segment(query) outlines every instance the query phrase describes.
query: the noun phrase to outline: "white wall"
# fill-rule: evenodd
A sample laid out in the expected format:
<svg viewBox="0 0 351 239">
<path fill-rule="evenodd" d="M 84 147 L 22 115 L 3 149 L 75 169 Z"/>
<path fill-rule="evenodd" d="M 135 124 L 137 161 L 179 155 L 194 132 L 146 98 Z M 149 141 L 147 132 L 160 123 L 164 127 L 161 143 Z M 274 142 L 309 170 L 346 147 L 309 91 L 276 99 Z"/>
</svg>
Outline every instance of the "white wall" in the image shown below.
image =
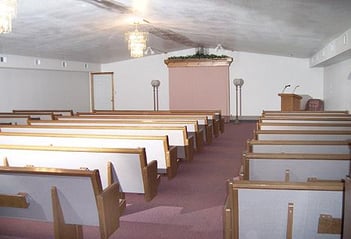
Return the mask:
<svg viewBox="0 0 351 239">
<path fill-rule="evenodd" d="M 53 59 L 41 59 L 41 65 L 35 65 L 36 58 L 16 56 L 7 56 L 7 62 L 0 63 L 0 91 L 1 95 L 0 106 L 0 111 L 7 111 L 17 108 L 68 108 L 78 111 L 86 111 L 90 109 L 89 88 L 89 71 L 100 71 L 100 65 L 94 64 L 88 64 L 88 69 L 83 66 L 87 63 L 75 62 L 67 62 L 67 67 L 62 67 L 62 61 Z M 235 78 L 243 78 L 245 82 L 242 88 L 242 116 L 259 116 L 264 109 L 280 109 L 280 99 L 278 95 L 285 84 L 292 84 L 286 92 L 291 92 L 296 85 L 300 85 L 296 93 L 323 99 L 323 68 L 310 68 L 308 59 L 304 59 L 240 52 L 225 51 L 224 54 L 234 58 L 230 68 L 230 114 L 235 116 L 235 88 L 231 81 Z M 153 94 L 150 82 L 154 80 L 160 80 L 161 84 L 159 88 L 159 109 L 169 109 L 168 69 L 164 62 L 169 56 L 182 56 L 195 54 L 195 48 L 171 53 L 148 56 L 141 58 L 101 65 L 101 71 L 113 71 L 115 75 L 115 109 L 153 109 Z M 325 104 L 329 108 L 336 108 L 336 103 L 340 109 L 345 107 L 346 102 L 343 97 L 338 103 L 333 101 L 329 91 L 324 93 L 329 97 Z M 342 92 L 346 89 L 341 86 L 338 90 Z M 212 48 L 209 53 L 214 53 Z M 334 77 L 325 77 L 329 79 Z"/>
<path fill-rule="evenodd" d="M 164 64 L 165 54 L 149 56 L 132 60 L 111 63 L 102 65 L 102 71 L 110 71 L 114 72 L 115 88 L 115 109 L 144 109 L 153 110 L 153 89 L 151 85 L 152 80 L 160 80 L 159 93 L 159 110 L 168 109 L 169 102 L 168 79 L 168 67 Z"/>
<path fill-rule="evenodd" d="M 296 94 L 304 94 L 323 99 L 323 68 L 309 68 L 309 59 L 305 59 L 239 52 L 227 51 L 223 53 L 234 58 L 233 62 L 230 67 L 230 97 L 230 109 L 231 115 L 235 115 L 235 88 L 231 81 L 235 78 L 243 78 L 245 82 L 242 88 L 242 116 L 257 116 L 261 114 L 263 109 L 280 109 L 280 99 L 278 95 L 286 84 L 291 84 L 291 87 L 285 92 L 291 92 L 296 85 L 301 85 L 296 90 Z M 102 65 L 102 71 L 113 71 L 115 74 L 116 109 L 153 109 L 153 101 L 152 88 L 150 82 L 157 79 L 161 81 L 161 85 L 159 89 L 159 105 L 160 109 L 169 109 L 168 70 L 164 62 L 169 56 L 190 55 L 195 54 L 195 49 L 188 50 L 159 55 L 149 56 L 143 58 L 106 64 Z"/>
<path fill-rule="evenodd" d="M 324 88 L 325 110 L 347 110 L 351 112 L 351 58 L 342 62 L 324 68 Z"/>
<path fill-rule="evenodd" d="M 14 109 L 71 109 L 75 111 L 90 111 L 90 106 L 89 73 L 85 72 L 52 71 L 44 70 L 17 69 L 0 69 L 0 112 L 8 112 Z"/>
<path fill-rule="evenodd" d="M 235 87 L 231 81 L 235 78 L 241 78 L 245 81 L 242 90 L 242 116 L 260 115 L 263 110 L 280 110 L 280 98 L 278 95 L 286 85 L 290 84 L 292 86 L 286 89 L 285 93 L 291 93 L 298 84 L 301 87 L 296 88 L 295 93 L 301 95 L 308 95 L 314 98 L 318 98 L 323 99 L 323 70 L 320 68 L 309 68 L 309 59 L 305 59 L 258 54 L 242 52 L 235 52 L 231 55 L 234 59 L 230 69 L 231 83 L 231 112 L 235 115 Z"/>
<path fill-rule="evenodd" d="M 66 61 L 64 66 L 63 61 L 59 59 L 51 59 L 12 55 L 0 54 L 1 59 L 0 64 L 0 111 L 5 113 L 14 109 L 71 109 L 75 111 L 90 111 L 90 84 L 89 71 L 100 71 L 100 64 L 70 61 Z"/>
</svg>

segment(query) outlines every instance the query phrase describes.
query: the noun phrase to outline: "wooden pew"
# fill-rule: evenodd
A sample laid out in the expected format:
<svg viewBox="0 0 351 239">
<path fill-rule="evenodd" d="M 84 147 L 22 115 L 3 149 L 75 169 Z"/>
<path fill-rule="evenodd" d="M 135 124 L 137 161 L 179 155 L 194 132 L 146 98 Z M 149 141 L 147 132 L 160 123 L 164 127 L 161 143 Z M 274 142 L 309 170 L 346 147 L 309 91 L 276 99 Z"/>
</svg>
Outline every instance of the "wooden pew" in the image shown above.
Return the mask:
<svg viewBox="0 0 351 239">
<path fill-rule="evenodd" d="M 351 139 L 351 131 L 346 131 L 318 130 L 254 130 L 254 139 L 261 140 L 313 140 L 317 141 L 322 140 L 339 140 L 343 141 Z"/>
<path fill-rule="evenodd" d="M 345 180 L 345 185 L 344 204 L 344 209 L 343 232 L 343 237 L 344 239 L 351 238 L 351 196 L 351 180 L 349 175 Z"/>
<path fill-rule="evenodd" d="M 280 239 L 285 238 L 289 239 L 296 238 L 341 238 L 342 209 L 343 193 L 343 183 L 319 182 L 287 183 L 282 182 L 230 181 L 228 184 L 228 193 L 224 208 L 224 239 L 240 239 L 259 238 Z"/>
<path fill-rule="evenodd" d="M 297 123 L 269 123 L 265 122 L 267 123 L 257 123 L 257 129 L 264 130 L 330 130 L 339 131 L 343 130 L 347 131 L 351 131 L 351 122 L 349 123 L 335 123 L 337 124 L 331 123 L 305 123 L 301 122 Z"/>
<path fill-rule="evenodd" d="M 157 195 L 157 189 L 160 181 L 160 177 L 157 173 L 157 161 L 152 161 L 152 163 L 147 163 L 146 156 L 144 148 L 134 149 L 125 149 L 82 147 L 39 146 L 13 145 L 0 145 L 0 158 L 5 159 L 4 165 L 24 167 L 28 165 L 38 167 L 45 167 L 75 169 L 83 168 L 92 169 L 98 169 L 101 175 L 102 186 L 105 188 L 113 182 L 118 182 L 123 193 L 137 193 L 144 194 L 145 200 L 149 201 Z"/>
<path fill-rule="evenodd" d="M 63 115 L 69 116 L 73 116 L 74 114 L 73 110 L 65 110 L 67 109 L 61 110 L 54 110 L 46 109 L 42 109 L 40 110 L 13 110 L 12 112 L 17 114 L 24 114 L 41 113 L 50 113 L 54 115 L 54 116 Z"/>
<path fill-rule="evenodd" d="M 117 118 L 126 120 L 141 119 L 148 120 L 157 119 L 165 121 L 165 120 L 170 121 L 178 121 L 191 120 L 191 121 L 195 120 L 197 121 L 200 128 L 200 129 L 204 130 L 206 138 L 205 142 L 206 141 L 212 140 L 213 136 L 213 126 L 212 122 L 209 122 L 208 117 L 203 115 L 190 115 L 160 114 L 156 115 L 144 114 L 102 114 L 78 112 L 76 116 L 83 117 L 103 117 L 107 118 L 108 117 L 112 118 L 117 119 Z"/>
<path fill-rule="evenodd" d="M 331 123 L 336 124 L 338 123 L 343 124 L 347 124 L 351 123 L 351 118 L 350 116 L 340 117 L 303 117 L 299 116 L 295 117 L 289 116 L 274 117 L 270 117 L 266 116 L 268 117 L 260 117 L 257 122 L 264 123 Z"/>
<path fill-rule="evenodd" d="M 3 125 L 27 125 L 30 117 L 28 116 L 22 116 L 16 115 L 10 116 L 12 115 L 1 115 L 0 113 L 0 124 Z"/>
<path fill-rule="evenodd" d="M 162 114 L 167 115 L 199 115 L 203 115 L 207 116 L 209 121 L 213 124 L 213 134 L 217 137 L 218 134 L 219 136 L 219 132 L 223 133 L 224 131 L 224 118 L 222 117 L 221 110 L 160 110 L 156 111 L 146 110 L 95 110 L 91 113 L 98 114 L 139 114 L 158 115 Z"/>
<path fill-rule="evenodd" d="M 247 146 L 246 148 L 247 152 L 256 153 L 317 153 L 322 154 L 320 153 L 329 154 L 345 154 L 349 153 L 349 141 L 336 141 L 338 140 L 330 141 L 326 141 L 318 140 L 320 141 L 306 140 L 256 140 L 252 139 L 247 141 Z"/>
<path fill-rule="evenodd" d="M 176 176 L 178 166 L 177 157 L 177 152 L 175 147 L 170 147 L 169 145 L 167 136 L 125 136 L 103 135 L 64 134 L 36 133 L 12 133 L 0 132 L 0 144 L 7 145 L 15 144 L 24 145 L 56 146 L 92 147 L 113 148 L 145 148 L 146 156 L 148 163 L 152 163 L 153 159 L 157 161 L 158 174 L 167 174 L 169 179 L 170 179 Z"/>
<path fill-rule="evenodd" d="M 301 116 L 306 117 L 304 116 L 311 117 L 339 117 L 350 116 L 349 112 L 347 111 L 268 111 L 264 110 L 262 113 L 262 117 L 266 117 L 267 116 L 271 117 L 276 116 L 285 116 L 283 117 L 291 116 L 295 117 L 296 116 Z"/>
<path fill-rule="evenodd" d="M 83 238 L 83 233 L 82 226 L 86 225 L 93 226 L 98 226 L 100 229 L 100 238 L 107 239 L 118 229 L 121 212 L 119 201 L 119 187 L 117 183 L 113 183 L 105 189 L 102 188 L 98 170 L 74 170 L 66 169 L 27 167 L 6 167 L 0 166 L 0 217 L 5 217 L 53 222 L 55 239 L 79 239 Z"/>
<path fill-rule="evenodd" d="M 133 126 L 135 127 L 118 126 L 120 127 L 114 126 L 109 127 L 103 126 L 50 126 L 28 125 L 24 126 L 1 126 L 0 131 L 3 132 L 16 132 L 39 133 L 48 133 L 81 134 L 108 135 L 114 135 L 155 136 L 166 136 L 167 134 L 170 146 L 177 146 L 177 157 L 187 160 L 193 160 L 194 141 L 193 137 L 188 137 L 187 132 L 185 127 L 141 127 Z"/>
<path fill-rule="evenodd" d="M 81 116 L 79 117 L 57 117 L 58 122 L 64 121 L 68 123 L 88 123 L 86 122 L 103 123 L 112 126 L 156 126 L 154 127 L 161 126 L 186 126 L 187 132 L 188 130 L 188 135 L 193 135 L 195 142 L 195 149 L 199 151 L 203 148 L 204 142 L 208 144 L 212 142 L 212 138 L 208 139 L 207 138 L 203 129 L 200 129 L 196 120 L 187 120 L 179 121 L 156 119 L 123 119 L 101 116 L 103 117 L 97 117 Z M 42 122 L 32 121 L 30 119 L 29 124 L 32 125 L 39 124 L 41 125 L 47 122 L 40 121 Z"/>
<path fill-rule="evenodd" d="M 53 120 L 54 118 L 54 114 L 49 112 L 41 112 L 23 113 L 5 112 L 0 112 L 0 116 L 7 116 L 11 117 L 15 116 L 20 117 L 28 117 L 30 119 L 36 119 L 49 120 Z"/>
<path fill-rule="evenodd" d="M 343 154 L 319 154 L 315 153 L 311 154 L 305 153 L 243 153 L 244 177 L 245 180 L 257 180 L 280 181 L 302 182 L 310 180 L 336 180 L 341 181 L 348 174 L 351 159 L 349 153 Z"/>
<path fill-rule="evenodd" d="M 302 110 L 296 111 L 290 111 L 272 110 L 263 110 L 262 112 L 262 116 L 264 114 L 349 114 L 349 111 L 347 110 L 332 110 L 314 111 L 306 111 Z"/>
</svg>

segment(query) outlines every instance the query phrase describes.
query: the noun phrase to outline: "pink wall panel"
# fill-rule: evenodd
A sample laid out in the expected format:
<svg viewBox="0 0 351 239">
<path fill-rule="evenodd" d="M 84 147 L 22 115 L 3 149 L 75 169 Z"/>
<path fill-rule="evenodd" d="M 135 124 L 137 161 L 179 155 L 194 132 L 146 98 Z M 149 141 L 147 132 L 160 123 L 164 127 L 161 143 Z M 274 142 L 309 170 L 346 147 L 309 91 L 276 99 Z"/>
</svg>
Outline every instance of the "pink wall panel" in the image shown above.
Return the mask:
<svg viewBox="0 0 351 239">
<path fill-rule="evenodd" d="M 223 115 L 229 115 L 229 70 L 228 66 L 196 66 L 192 67 L 187 66 L 183 67 L 169 67 L 169 85 L 170 109 L 220 109 Z"/>
</svg>

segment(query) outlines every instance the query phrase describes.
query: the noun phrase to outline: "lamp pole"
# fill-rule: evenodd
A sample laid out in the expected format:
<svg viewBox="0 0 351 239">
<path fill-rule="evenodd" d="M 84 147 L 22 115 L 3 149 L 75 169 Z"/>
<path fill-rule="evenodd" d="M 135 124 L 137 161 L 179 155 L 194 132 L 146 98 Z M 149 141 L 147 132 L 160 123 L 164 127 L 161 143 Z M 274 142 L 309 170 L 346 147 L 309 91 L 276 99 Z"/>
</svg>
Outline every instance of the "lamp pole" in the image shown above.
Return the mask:
<svg viewBox="0 0 351 239">
<path fill-rule="evenodd" d="M 154 111 L 158 111 L 159 109 L 159 105 L 158 101 L 159 103 L 158 96 L 158 88 L 160 85 L 160 81 L 158 80 L 153 80 L 152 79 L 151 84 L 153 88 L 153 99 L 154 107 Z"/>
<path fill-rule="evenodd" d="M 236 91 L 236 112 L 235 123 L 239 123 L 239 117 L 238 113 L 239 103 L 239 99 L 240 101 L 240 117 L 242 113 L 241 107 L 242 106 L 241 101 L 241 88 L 244 83 L 244 80 L 240 78 L 237 78 L 233 80 L 233 84 L 235 85 Z"/>
</svg>

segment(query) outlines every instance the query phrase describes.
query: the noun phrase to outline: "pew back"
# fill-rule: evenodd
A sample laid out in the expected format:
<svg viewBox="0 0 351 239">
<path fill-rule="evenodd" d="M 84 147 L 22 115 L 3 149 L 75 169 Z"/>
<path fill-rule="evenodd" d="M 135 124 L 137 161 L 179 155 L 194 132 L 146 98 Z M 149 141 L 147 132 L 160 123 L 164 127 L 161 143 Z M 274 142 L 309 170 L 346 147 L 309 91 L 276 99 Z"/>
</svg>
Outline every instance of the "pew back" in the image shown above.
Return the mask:
<svg viewBox="0 0 351 239">
<path fill-rule="evenodd" d="M 142 136 L 168 136 L 169 144 L 177 147 L 177 156 L 184 159 L 189 160 L 193 160 L 194 141 L 193 137 L 188 137 L 188 135 L 185 127 L 175 127 L 177 126 L 169 127 L 163 127 L 143 126 L 145 127 L 137 126 L 130 127 L 126 126 L 109 126 L 111 127 L 103 126 L 82 126 L 52 125 L 41 125 L 13 126 L 1 126 L 0 131 L 3 132 L 17 132 L 40 133 L 48 133 L 81 134 L 109 135 L 124 135 L 133 136 L 137 135 Z"/>
<path fill-rule="evenodd" d="M 0 115 L 0 125 L 8 125 L 6 124 L 13 125 L 27 125 L 30 117 L 28 116 L 23 116 L 15 115 L 11 116 L 7 115 Z"/>
<path fill-rule="evenodd" d="M 176 150 L 170 149 L 167 136 L 124 136 L 102 135 L 90 135 L 68 134 L 31 133 L 10 133 L 0 132 L 0 144 L 7 145 L 17 144 L 22 145 L 54 146 L 63 146 L 86 147 L 118 148 L 145 148 L 146 156 L 148 163 L 152 163 L 152 160 L 157 160 L 158 173 L 167 173 L 170 169 L 171 171 L 169 176 L 176 176 L 174 174 L 177 167 L 176 162 Z"/>
<path fill-rule="evenodd" d="M 340 131 L 344 130 L 347 131 L 351 131 L 351 122 L 349 123 L 336 123 L 338 124 L 330 123 L 258 123 L 258 127 L 257 128 L 261 130 L 331 130 Z"/>
<path fill-rule="evenodd" d="M 169 120 L 169 121 L 154 119 L 146 120 L 148 119 L 132 119 L 128 120 L 109 117 L 86 117 L 82 116 L 80 117 L 57 117 L 57 120 L 53 121 L 44 121 L 30 120 L 28 121 L 30 125 L 62 125 L 66 124 L 71 125 L 90 125 L 113 126 L 138 126 L 167 127 L 171 127 L 175 126 L 177 127 L 181 127 L 185 126 L 188 133 L 194 136 L 196 149 L 198 150 L 202 148 L 204 140 L 209 142 L 212 140 L 207 138 L 203 129 L 199 129 L 198 123 L 196 120 L 178 121 Z"/>
<path fill-rule="evenodd" d="M 287 181 L 300 182 L 304 182 L 311 179 L 326 180 L 337 180 L 341 181 L 348 173 L 350 166 L 350 154 L 329 154 L 285 153 L 247 153 L 243 155 L 244 161 L 244 179 L 251 180 Z"/>
<path fill-rule="evenodd" d="M 256 130 L 254 133 L 254 138 L 260 140 L 313 140 L 317 141 L 322 140 L 339 140 L 343 141 L 351 139 L 351 131 L 341 131 L 321 130 Z"/>
<path fill-rule="evenodd" d="M 72 116 L 74 115 L 73 110 L 65 110 L 67 109 L 61 110 L 57 110 L 43 109 L 41 110 L 14 110 L 11 112 L 18 114 L 24 114 L 41 113 L 50 113 L 56 116 L 57 115 L 63 115 Z"/>
<path fill-rule="evenodd" d="M 293 183 L 245 181 L 233 181 L 228 184 L 228 196 L 226 201 L 224 222 L 225 234 L 225 239 L 238 239 L 261 238 L 279 239 L 284 238 L 331 238 L 329 239 L 341 238 L 340 234 L 329 234 L 328 228 L 326 231 L 321 222 L 322 217 L 330 216 L 340 222 L 342 215 L 343 187 L 343 183 L 324 183 L 320 182 L 306 183 Z"/>
<path fill-rule="evenodd" d="M 351 123 L 351 116 L 347 116 L 349 117 L 260 117 L 258 121 L 264 123 L 268 122 L 271 123 L 328 123 L 339 124 L 337 123 L 343 124 L 347 123 L 345 124 Z"/>
<path fill-rule="evenodd" d="M 143 193 L 148 201 L 156 195 L 158 183 L 157 172 L 157 164 L 155 160 L 151 163 L 147 164 L 145 150 L 144 148 L 136 149 L 116 149 L 110 148 L 76 147 L 42 146 L 10 145 L 0 145 L 0 158 L 5 159 L 9 166 L 23 167 L 28 165 L 38 167 L 62 168 L 71 169 L 78 169 L 82 168 L 93 169 L 98 169 L 101 175 L 101 180 L 104 189 L 113 182 L 118 182 L 122 191 L 126 193 Z M 151 178 L 150 174 L 154 175 Z"/>
<path fill-rule="evenodd" d="M 119 218 L 121 213 L 119 203 L 119 191 L 118 184 L 114 183 L 105 190 L 102 189 L 99 172 L 98 170 L 76 170 L 49 168 L 0 167 L 0 217 L 6 217 L 54 222 L 54 230 L 55 238 L 62 239 L 76 235 L 82 237 L 82 225 L 100 226 L 100 238 L 107 239 L 119 226 Z"/>
<path fill-rule="evenodd" d="M 216 137 L 220 132 L 224 133 L 224 118 L 222 117 L 221 110 L 160 110 L 158 111 L 142 110 L 96 110 L 93 112 L 84 113 L 82 112 L 78 112 L 77 115 L 89 114 L 112 115 L 135 114 L 158 115 L 203 115 L 207 116 L 208 120 L 212 122 L 213 126 L 213 132 Z"/>
<path fill-rule="evenodd" d="M 331 154 L 345 154 L 349 153 L 348 141 L 336 141 L 338 140 L 330 141 L 325 141 L 319 140 L 321 141 L 301 140 L 247 140 L 247 152 L 258 153 L 317 153 L 322 154 L 320 153 Z"/>
</svg>

